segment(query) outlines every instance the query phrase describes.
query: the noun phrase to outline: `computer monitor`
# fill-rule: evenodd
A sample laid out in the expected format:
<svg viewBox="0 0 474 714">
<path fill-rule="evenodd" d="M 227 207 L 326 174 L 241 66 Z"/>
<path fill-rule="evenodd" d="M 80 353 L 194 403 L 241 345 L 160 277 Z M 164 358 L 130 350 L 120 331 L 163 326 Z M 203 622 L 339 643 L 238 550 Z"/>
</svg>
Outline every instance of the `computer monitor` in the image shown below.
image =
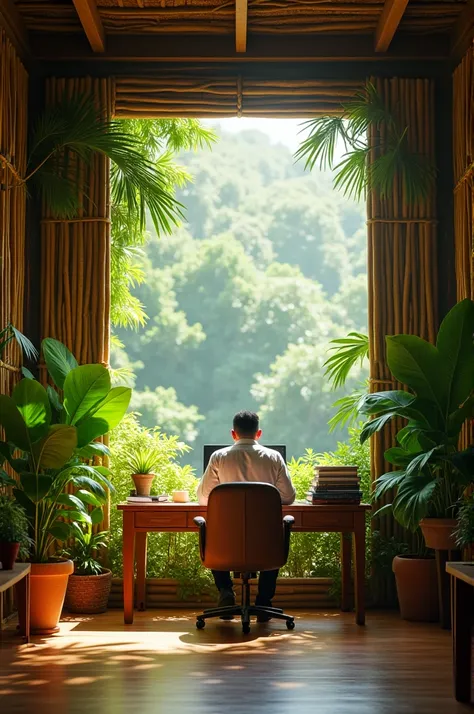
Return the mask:
<svg viewBox="0 0 474 714">
<path fill-rule="evenodd" d="M 225 448 L 230 445 L 220 445 L 206 444 L 203 448 L 203 471 L 205 471 L 209 462 L 211 455 L 216 451 L 220 449 Z M 261 445 L 265 447 L 279 452 L 283 458 L 286 463 L 286 445 Z"/>
</svg>

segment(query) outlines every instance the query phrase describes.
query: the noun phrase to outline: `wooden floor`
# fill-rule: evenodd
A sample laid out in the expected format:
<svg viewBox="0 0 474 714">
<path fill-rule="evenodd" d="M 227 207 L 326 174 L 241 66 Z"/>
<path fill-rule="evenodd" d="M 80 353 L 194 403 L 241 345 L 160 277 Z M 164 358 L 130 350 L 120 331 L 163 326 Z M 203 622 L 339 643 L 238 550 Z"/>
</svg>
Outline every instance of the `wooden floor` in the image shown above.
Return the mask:
<svg viewBox="0 0 474 714">
<path fill-rule="evenodd" d="M 204 631 L 196 631 L 192 612 L 154 611 L 137 613 L 133 626 L 124 626 L 121 611 L 113 610 L 103 615 L 64 618 L 60 634 L 47 638 L 34 638 L 30 646 L 20 645 L 14 640 L 12 628 L 4 632 L 0 652 L 0 713 L 13 714 L 291 714 L 451 714 L 469 711 L 468 707 L 456 703 L 452 696 L 450 634 L 433 625 L 412 624 L 401 621 L 397 615 L 369 612 L 366 627 L 356 627 L 353 614 L 342 614 L 337 611 L 302 613 L 296 612 L 296 629 L 289 633 L 282 624 L 254 625 L 249 636 L 243 636 L 238 623 L 209 622 Z"/>
</svg>

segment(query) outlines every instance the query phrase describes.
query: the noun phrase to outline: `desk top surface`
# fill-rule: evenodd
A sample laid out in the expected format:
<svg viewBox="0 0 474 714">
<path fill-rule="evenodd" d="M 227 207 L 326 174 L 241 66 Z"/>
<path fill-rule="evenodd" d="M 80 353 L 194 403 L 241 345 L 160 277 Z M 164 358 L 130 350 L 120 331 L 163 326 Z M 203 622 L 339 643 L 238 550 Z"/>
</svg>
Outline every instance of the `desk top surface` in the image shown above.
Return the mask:
<svg viewBox="0 0 474 714">
<path fill-rule="evenodd" d="M 474 563 L 454 562 L 448 562 L 446 565 L 446 571 L 451 575 L 473 586 L 474 586 Z"/>
<path fill-rule="evenodd" d="M 117 504 L 117 510 L 130 511 L 136 511 L 153 509 L 176 508 L 183 509 L 191 512 L 195 511 L 201 513 L 206 511 L 207 507 L 194 502 L 185 503 L 161 502 L 142 502 L 126 503 Z M 299 511 L 311 509 L 315 511 L 319 510 L 340 512 L 345 511 L 353 512 L 362 510 L 366 511 L 371 509 L 370 504 L 343 504 L 339 505 L 335 504 L 314 505 L 310 503 L 300 501 L 290 505 L 283 505 L 283 513 L 293 513 Z"/>
<path fill-rule="evenodd" d="M 30 572 L 31 568 L 31 563 L 15 563 L 13 570 L 0 570 L 0 593 L 14 585 L 26 575 Z"/>
</svg>

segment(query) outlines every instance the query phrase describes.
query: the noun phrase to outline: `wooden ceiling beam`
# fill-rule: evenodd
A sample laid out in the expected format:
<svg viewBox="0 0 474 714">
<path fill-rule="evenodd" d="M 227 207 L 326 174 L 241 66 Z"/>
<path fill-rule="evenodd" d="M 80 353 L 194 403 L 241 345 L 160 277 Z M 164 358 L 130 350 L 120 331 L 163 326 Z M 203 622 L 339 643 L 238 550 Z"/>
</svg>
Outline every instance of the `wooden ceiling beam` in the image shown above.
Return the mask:
<svg viewBox="0 0 474 714">
<path fill-rule="evenodd" d="M 73 0 L 74 5 L 80 21 L 93 52 L 98 53 L 105 53 L 105 33 L 95 0 Z"/>
<path fill-rule="evenodd" d="M 29 59 L 31 55 L 28 32 L 19 13 L 17 8 L 12 0 L 0 0 L 0 26 L 4 27 L 7 35 L 17 51 L 21 59 L 25 60 Z"/>
<path fill-rule="evenodd" d="M 451 36 L 451 55 L 455 62 L 459 62 L 466 53 L 472 43 L 474 36 L 474 0 L 468 0 L 453 29 Z"/>
<path fill-rule="evenodd" d="M 387 51 L 398 28 L 409 0 L 386 0 L 375 32 L 375 52 L 385 52 Z"/>
<path fill-rule="evenodd" d="M 248 0 L 235 0 L 235 31 L 236 53 L 245 53 L 247 48 L 247 27 L 248 5 Z"/>
</svg>

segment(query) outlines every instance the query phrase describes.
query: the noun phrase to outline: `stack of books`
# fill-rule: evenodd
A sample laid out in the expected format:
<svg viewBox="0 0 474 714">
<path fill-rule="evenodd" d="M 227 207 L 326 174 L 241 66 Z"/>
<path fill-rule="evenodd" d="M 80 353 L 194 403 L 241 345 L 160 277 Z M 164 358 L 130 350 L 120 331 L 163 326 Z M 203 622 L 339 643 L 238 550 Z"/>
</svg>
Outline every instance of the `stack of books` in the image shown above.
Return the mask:
<svg viewBox="0 0 474 714">
<path fill-rule="evenodd" d="M 315 466 L 315 475 L 311 488 L 307 495 L 307 500 L 316 505 L 326 505 L 330 504 L 339 505 L 359 504 L 361 501 L 362 493 L 360 489 L 360 480 L 356 466 Z"/>
</svg>

